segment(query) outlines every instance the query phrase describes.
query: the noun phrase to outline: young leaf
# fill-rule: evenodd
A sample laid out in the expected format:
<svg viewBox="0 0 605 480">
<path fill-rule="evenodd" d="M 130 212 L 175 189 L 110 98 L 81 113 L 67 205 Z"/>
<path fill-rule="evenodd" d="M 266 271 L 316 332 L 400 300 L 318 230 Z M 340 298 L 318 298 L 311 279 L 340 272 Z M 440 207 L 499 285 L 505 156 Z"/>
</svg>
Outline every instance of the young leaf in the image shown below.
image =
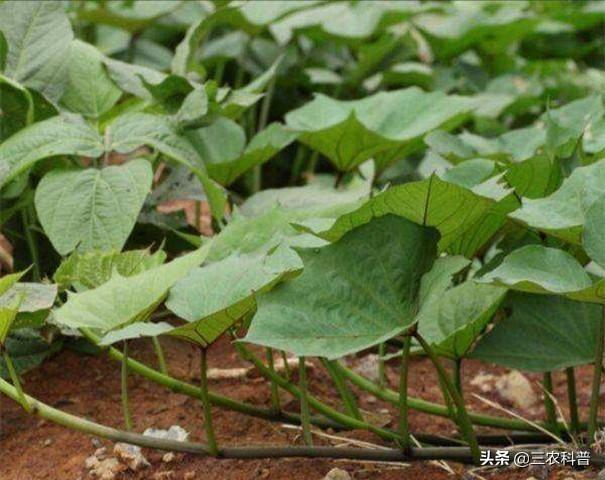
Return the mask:
<svg viewBox="0 0 605 480">
<path fill-rule="evenodd" d="M 77 248 L 81 251 L 100 249 L 122 249 L 133 228 L 146 196 L 150 190 L 152 179 L 152 170 L 148 161 L 140 159 L 131 161 L 121 166 L 111 166 L 100 170 L 94 169 L 77 170 L 73 169 L 59 169 L 49 172 L 40 182 L 36 190 L 35 199 L 36 210 L 41 224 L 54 247 L 60 254 L 65 255 Z"/>
<path fill-rule="evenodd" d="M 392 161 L 422 146 L 421 138 L 430 131 L 440 128 L 452 128 L 462 121 L 475 106 L 472 100 L 458 96 L 448 96 L 441 92 L 426 93 L 416 87 L 406 89 L 379 93 L 359 100 L 349 101 L 336 100 L 320 94 L 312 101 L 286 115 L 286 123 L 292 130 L 300 133 L 300 141 L 329 158 L 340 171 L 351 171 L 369 158 L 375 158 L 381 171 Z"/>
<path fill-rule="evenodd" d="M 142 272 L 129 278 L 116 274 L 107 282 L 96 288 L 77 294 L 69 293 L 67 302 L 54 312 L 55 323 L 71 328 L 81 328 L 85 327 L 97 329 L 105 333 L 145 319 L 167 295 L 168 291 L 178 280 L 182 278 L 193 268 L 201 264 L 207 256 L 211 245 L 206 245 L 201 248 L 163 265 Z"/>
<path fill-rule="evenodd" d="M 413 322 L 417 305 L 420 279 L 435 260 L 438 235 L 434 229 L 426 228 L 394 215 L 387 215 L 349 232 L 337 243 L 316 249 L 303 249 L 299 251 L 304 263 L 304 270 L 301 276 L 276 288 L 271 292 L 259 298 L 259 309 L 244 340 L 289 351 L 298 356 L 321 356 L 333 359 L 359 351 L 384 341 L 401 332 Z"/>
<path fill-rule="evenodd" d="M 54 279 L 62 288 L 74 287 L 79 291 L 95 288 L 109 281 L 114 272 L 125 277 L 132 276 L 163 264 L 166 258 L 165 251 L 159 250 L 151 254 L 149 249 L 122 252 L 116 251 L 108 251 L 74 252 L 65 260 L 61 264 L 55 272 Z"/>
<path fill-rule="evenodd" d="M 170 335 L 181 337 L 205 347 L 215 341 L 219 336 L 253 310 L 256 305 L 255 296 L 269 290 L 279 282 L 298 273 L 303 267 L 298 255 L 288 248 L 281 246 L 267 255 L 234 255 L 220 261 L 201 268 L 194 269 L 172 288 L 166 306 L 178 316 L 190 322 L 169 332 Z"/>
<path fill-rule="evenodd" d="M 119 99 L 122 93 L 105 71 L 102 61 L 102 54 L 90 44 L 76 40 L 72 43 L 68 69 L 68 83 L 66 89 L 61 98 L 61 103 L 68 109 L 88 117 L 96 119 L 109 110 Z"/>
<path fill-rule="evenodd" d="M 35 123 L 13 135 L 0 145 L 0 187 L 24 172 L 38 161 L 42 159 L 59 155 L 78 155 L 95 158 L 104 153 L 103 141 L 99 134 L 78 116 L 71 115 L 69 116 L 56 116 L 40 122 Z"/>
<path fill-rule="evenodd" d="M 369 200 L 359 208 L 342 216 L 330 224 L 323 222 L 320 229 L 316 229 L 318 223 L 314 222 L 301 223 L 301 227 L 312 231 L 326 240 L 335 241 L 354 228 L 367 223 L 374 218 L 389 214 L 401 216 L 418 224 L 435 227 L 441 234 L 439 245 L 440 252 L 445 250 L 471 226 L 479 221 L 488 212 L 494 201 L 455 184 L 445 182 L 435 175 L 418 182 L 411 182 L 391 188 Z M 481 229 L 476 229 L 475 236 L 481 236 Z M 491 230 L 486 233 L 487 239 L 493 234 Z"/>
<path fill-rule="evenodd" d="M 226 118 L 220 118 L 207 127 L 188 132 L 187 136 L 204 160 L 209 175 L 221 185 L 228 186 L 244 173 L 252 168 L 265 162 L 296 139 L 296 134 L 288 131 L 279 123 L 273 123 L 255 136 L 246 148 L 245 143 L 245 134 L 242 128 L 235 122 Z"/>
<path fill-rule="evenodd" d="M 544 247 L 540 245 L 528 245 L 514 251 L 504 258 L 501 264 L 481 277 L 476 281 L 507 287 L 514 290 L 531 293 L 548 294 L 559 294 L 575 300 L 598 303 L 605 303 L 605 279 L 598 280 L 594 283 L 590 276 L 571 254 L 559 249 Z"/>
<path fill-rule="evenodd" d="M 446 291 L 440 295 L 433 297 L 432 301 L 424 304 L 417 317 L 419 331 L 425 340 L 434 346 L 439 354 L 450 358 L 459 359 L 464 357 L 478 336 L 490 321 L 493 315 L 506 295 L 506 289 L 492 286 L 478 284 L 471 281 L 467 281 Z"/>
<path fill-rule="evenodd" d="M 512 312 L 510 316 L 498 322 L 479 342 L 469 357 L 511 368 L 532 371 L 544 372 L 591 363 L 594 359 L 594 352 L 601 314 L 601 306 L 568 300 L 559 296 L 545 296 L 519 293 L 511 296 L 506 304 Z"/>
<path fill-rule="evenodd" d="M 509 214 L 510 217 L 532 227 L 572 243 L 581 244 L 581 238 L 585 217 L 585 212 L 605 191 L 605 159 L 587 166 L 576 168 L 572 173 L 563 183 L 560 188 L 548 197 L 536 199 L 524 199 L 521 208 Z"/>
<path fill-rule="evenodd" d="M 73 33 L 62 3 L 57 1 L 38 1 L 3 2 L 0 6 L 0 30 L 3 34 L 8 45 L 4 74 L 24 85 L 42 93 L 52 100 L 59 100 L 65 86 L 66 69 Z"/>
</svg>

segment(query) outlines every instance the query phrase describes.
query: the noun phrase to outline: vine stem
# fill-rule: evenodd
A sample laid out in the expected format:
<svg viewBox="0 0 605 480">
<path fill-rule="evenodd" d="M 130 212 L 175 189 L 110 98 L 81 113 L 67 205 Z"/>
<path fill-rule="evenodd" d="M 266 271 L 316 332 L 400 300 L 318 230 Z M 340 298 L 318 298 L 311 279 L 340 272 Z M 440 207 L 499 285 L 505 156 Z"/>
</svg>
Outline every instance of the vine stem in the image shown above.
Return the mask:
<svg viewBox="0 0 605 480">
<path fill-rule="evenodd" d="M 4 345 L 0 345 L 0 349 L 2 350 L 2 355 L 8 371 L 10 377 L 14 387 L 17 392 L 17 397 L 18 401 L 26 412 L 31 413 L 31 408 L 27 400 L 25 395 L 17 372 L 10 356 Z"/>
<path fill-rule="evenodd" d="M 36 239 L 33 232 L 32 225 L 34 223 L 35 213 L 33 203 L 30 203 L 21 213 L 24 232 L 30 254 L 33 267 L 32 274 L 33 272 L 33 279 L 37 282 L 39 282 L 41 278 L 40 266 L 38 249 Z"/>
<path fill-rule="evenodd" d="M 462 436 L 468 440 L 472 455 L 476 463 L 479 463 L 480 452 L 474 430 L 463 400 L 447 373 L 433 349 L 418 332 L 414 332 L 414 336 L 431 360 L 451 397 L 457 411 L 457 422 L 460 428 Z"/>
<path fill-rule="evenodd" d="M 218 449 L 219 458 L 226 459 L 302 458 L 325 458 L 391 462 L 401 462 L 435 460 L 448 460 L 463 463 L 472 463 L 473 459 L 469 447 L 433 447 L 411 448 L 406 453 L 400 449 L 385 449 L 346 447 L 294 446 L 284 447 L 225 447 Z M 184 442 L 153 437 L 124 431 L 106 426 L 57 409 L 26 395 L 26 399 L 32 407 L 32 413 L 43 419 L 76 431 L 117 442 L 121 442 L 160 450 L 189 453 L 201 456 L 211 456 L 208 446 L 202 443 Z M 18 391 L 9 383 L 0 377 L 0 392 L 18 402 Z M 605 466 L 605 456 L 594 454 L 591 457 L 591 464 L 598 466 Z"/>
<path fill-rule="evenodd" d="M 576 387 L 575 372 L 573 367 L 567 367 L 566 370 L 567 387 L 568 399 L 570 413 L 570 417 L 571 431 L 575 434 L 579 433 L 580 430 L 578 406 L 577 402 Z"/>
<path fill-rule="evenodd" d="M 227 409 L 255 417 L 277 422 L 300 424 L 300 417 L 296 414 L 281 412 L 277 414 L 269 409 L 259 407 L 218 394 L 209 391 L 209 398 L 212 404 Z M 155 383 L 163 386 L 175 393 L 186 395 L 193 398 L 201 399 L 201 392 L 199 387 L 164 374 L 146 365 L 131 358 L 127 359 L 129 370 Z M 343 425 L 325 418 L 312 418 L 312 422 L 316 425 L 327 428 L 343 428 Z M 121 351 L 113 347 L 103 347 L 107 352 L 109 358 L 118 362 L 122 362 L 123 356 Z M 98 347 L 99 337 L 87 328 L 83 328 L 79 331 L 93 344 Z"/>
<path fill-rule="evenodd" d="M 543 385 L 544 393 L 543 391 L 544 406 L 546 414 L 547 422 L 550 428 L 553 433 L 558 433 L 558 424 L 556 410 L 555 405 L 553 401 L 553 397 L 554 393 L 552 376 L 551 372 L 544 372 L 543 377 Z"/>
<path fill-rule="evenodd" d="M 407 335 L 404 340 L 400 370 L 399 393 L 399 433 L 402 438 L 402 447 L 407 451 L 410 447 L 409 421 L 408 394 L 408 378 L 411 343 L 411 336 Z"/>
<path fill-rule="evenodd" d="M 378 383 L 381 388 L 385 388 L 387 386 L 385 366 L 384 356 L 386 355 L 386 342 L 384 342 L 378 345 Z"/>
<path fill-rule="evenodd" d="M 128 389 L 128 340 L 123 340 L 123 355 L 121 369 L 121 400 L 126 431 L 131 431 L 133 423 L 132 419 L 132 415 L 129 402 Z"/>
<path fill-rule="evenodd" d="M 154 349 L 158 362 L 158 366 L 161 373 L 168 376 L 168 370 L 164 352 L 158 337 L 152 337 L 152 341 Z"/>
<path fill-rule="evenodd" d="M 208 390 L 207 367 L 207 353 L 206 349 L 202 347 L 200 350 L 200 384 L 201 400 L 204 417 L 204 424 L 209 453 L 213 456 L 218 456 L 218 448 L 214 432 L 212 419 L 211 404 Z"/>
<path fill-rule="evenodd" d="M 363 421 L 363 417 L 359 409 L 355 398 L 349 387 L 347 385 L 345 380 L 334 365 L 338 361 L 334 360 L 329 360 L 325 358 L 321 358 L 321 361 L 331 378 L 342 400 L 348 415 L 359 420 Z"/>
<path fill-rule="evenodd" d="M 308 386 L 305 362 L 305 357 L 301 356 L 299 359 L 299 376 L 300 394 L 301 424 L 303 433 L 303 437 L 306 445 L 311 446 L 313 443 L 311 431 L 309 401 Z"/>
<path fill-rule="evenodd" d="M 337 367 L 345 377 L 358 387 L 374 395 L 375 396 L 396 406 L 399 405 L 399 396 L 397 392 L 389 389 L 381 389 L 377 384 L 337 363 Z M 520 420 L 506 418 L 469 412 L 469 417 L 474 424 L 496 428 L 519 431 L 536 432 L 535 428 L 527 423 Z M 444 417 L 449 417 L 448 407 L 413 397 L 408 397 L 407 401 L 409 408 L 429 414 Z"/>
<path fill-rule="evenodd" d="M 271 395 L 271 399 L 272 407 L 275 412 L 281 411 L 281 408 L 279 392 L 279 388 L 274 381 L 270 381 Z M 275 373 L 275 367 L 274 360 L 273 351 L 271 347 L 266 347 L 266 357 L 267 363 L 270 369 Z"/>
<path fill-rule="evenodd" d="M 602 318 L 599 325 L 599 329 L 595 354 L 593 377 L 588 423 L 588 440 L 590 444 L 594 441 L 598 425 L 598 417 L 600 393 L 600 385 L 602 369 L 603 358 L 605 346 L 605 304 L 602 307 Z"/>
<path fill-rule="evenodd" d="M 287 446 L 283 447 L 224 447 L 218 450 L 219 458 L 226 459 L 303 458 L 325 458 L 391 462 L 401 462 L 435 460 L 448 460 L 463 463 L 473 463 L 473 458 L 469 447 L 434 447 L 412 448 L 405 452 L 400 449 L 380 448 L 333 447 L 311 446 Z M 32 407 L 32 413 L 43 419 L 76 431 L 117 442 L 121 442 L 148 448 L 207 456 L 211 455 L 208 446 L 202 443 L 184 442 L 147 436 L 115 429 L 57 409 L 26 395 L 26 399 Z M 18 391 L 9 383 L 0 377 L 0 392 L 18 402 Z M 591 454 L 591 464 L 597 466 L 605 466 L 605 455 Z M 487 451 L 495 451 L 488 449 L 483 449 Z"/>
<path fill-rule="evenodd" d="M 280 422 L 300 424 L 300 416 L 296 414 L 283 412 L 276 414 L 272 410 L 248 404 L 213 392 L 209 392 L 211 403 L 217 406 L 259 418 Z M 162 373 L 142 363 L 130 358 L 128 362 L 130 371 L 142 376 L 175 392 L 199 399 L 201 395 L 198 387 Z M 336 362 L 335 367 L 356 386 L 387 402 L 397 406 L 399 402 L 399 394 L 389 389 L 379 389 L 376 384 L 344 367 Z M 535 433 L 536 429 L 532 425 L 520 420 L 469 412 L 469 416 L 474 424 L 490 427 L 511 430 L 531 432 Z M 449 417 L 446 406 L 413 397 L 408 397 L 409 408 L 428 414 L 444 417 Z M 330 419 L 324 416 L 312 418 L 312 424 L 327 428 L 367 428 L 360 425 L 352 426 L 344 424 L 334 418 Z M 121 362 L 123 356 L 119 350 L 110 346 L 106 350 L 110 359 Z M 80 332 L 92 343 L 98 346 L 99 337 L 88 329 L 84 328 Z M 280 377 L 276 374 L 284 384 L 291 385 L 287 380 Z M 288 390 L 278 382 L 281 388 Z"/>
</svg>

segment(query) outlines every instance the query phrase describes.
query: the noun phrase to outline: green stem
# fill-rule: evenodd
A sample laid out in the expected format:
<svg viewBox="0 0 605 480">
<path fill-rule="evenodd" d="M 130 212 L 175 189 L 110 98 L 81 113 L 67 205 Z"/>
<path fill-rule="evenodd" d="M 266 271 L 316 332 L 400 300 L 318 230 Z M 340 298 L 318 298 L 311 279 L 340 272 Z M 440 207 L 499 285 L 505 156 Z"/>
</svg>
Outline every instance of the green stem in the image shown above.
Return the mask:
<svg viewBox="0 0 605 480">
<path fill-rule="evenodd" d="M 359 420 L 363 420 L 363 417 L 358 407 L 355 397 L 346 383 L 339 371 L 334 365 L 337 361 L 324 358 L 320 360 L 328 372 L 344 404 L 347 414 Z"/>
<path fill-rule="evenodd" d="M 404 340 L 400 370 L 399 393 L 399 433 L 402 438 L 402 447 L 406 450 L 410 448 L 409 421 L 408 394 L 408 379 L 411 342 L 411 336 L 407 335 Z"/>
<path fill-rule="evenodd" d="M 273 410 L 277 412 L 281 411 L 280 399 L 279 392 L 279 388 L 274 381 L 270 380 L 271 396 L 271 402 Z M 268 347 L 266 349 L 266 357 L 268 366 L 271 371 L 275 372 L 274 357 L 272 348 Z"/>
<path fill-rule="evenodd" d="M 313 445 L 311 430 L 310 415 L 308 390 L 306 369 L 305 362 L 305 357 L 299 357 L 299 379 L 300 397 L 301 423 L 305 444 L 309 446 Z"/>
<path fill-rule="evenodd" d="M 550 427 L 550 431 L 554 433 L 558 433 L 558 424 L 556 410 L 555 405 L 553 401 L 553 397 L 554 393 L 553 386 L 552 376 L 551 372 L 544 372 L 543 377 L 543 384 L 544 394 L 543 392 L 544 406 L 546 415 L 547 423 Z"/>
<path fill-rule="evenodd" d="M 394 432 L 372 425 L 364 421 L 361 421 L 342 413 L 317 399 L 311 395 L 307 395 L 309 405 L 315 410 L 325 416 L 347 428 L 369 430 L 385 440 L 400 441 L 399 435 Z M 258 357 L 257 357 L 241 343 L 235 342 L 233 345 L 242 357 L 253 364 L 264 377 L 273 379 L 280 387 L 295 397 L 300 401 L 302 396 L 301 390 L 289 382 L 279 375 L 269 370 Z"/>
<path fill-rule="evenodd" d="M 462 370 L 462 359 L 457 357 L 454 361 L 454 383 L 457 390 L 459 394 L 463 397 Z"/>
<path fill-rule="evenodd" d="M 168 375 L 168 370 L 164 352 L 158 337 L 152 337 L 152 341 L 153 345 L 156 355 L 160 372 L 165 375 Z"/>
<path fill-rule="evenodd" d="M 291 377 L 290 367 L 289 365 L 287 356 L 285 351 L 281 350 L 281 355 L 284 366 L 284 371 L 286 380 L 290 381 Z"/>
<path fill-rule="evenodd" d="M 571 431 L 575 434 L 579 433 L 580 429 L 579 415 L 578 408 L 576 391 L 576 387 L 575 372 L 573 367 L 567 367 L 566 370 L 567 386 L 568 400 L 570 413 L 570 417 Z"/>
<path fill-rule="evenodd" d="M 602 364 L 605 344 L 605 304 L 602 307 L 602 318 L 599 325 L 599 330 L 595 352 L 592 389 L 590 404 L 588 424 L 588 439 L 590 445 L 595 440 L 595 436 L 597 429 L 600 393 L 600 388 L 602 368 Z"/>
<path fill-rule="evenodd" d="M 227 447 L 219 449 L 219 456 L 223 459 L 257 459 L 280 458 L 325 458 L 388 462 L 400 462 L 438 460 L 448 460 L 471 464 L 473 459 L 469 448 L 456 446 L 412 448 L 407 451 L 396 449 L 384 449 L 352 447 L 291 446 L 277 447 L 269 446 L 267 447 Z M 59 410 L 26 395 L 27 400 L 32 406 L 32 410 L 38 417 L 70 429 L 116 442 L 121 442 L 159 450 L 188 453 L 200 456 L 208 456 L 210 453 L 207 445 L 201 443 L 185 442 L 159 438 L 118 430 Z M 0 392 L 18 402 L 18 391 L 11 385 L 0 377 Z M 593 454 L 590 459 L 592 465 L 601 467 L 605 465 L 605 458 L 601 455 Z"/>
<path fill-rule="evenodd" d="M 443 396 L 445 405 L 447 409 L 448 415 L 447 415 L 450 419 L 455 420 L 457 416 L 456 410 L 446 385 L 443 380 L 439 375 L 438 377 L 439 386 Z"/>
<path fill-rule="evenodd" d="M 123 356 L 121 370 L 121 399 L 124 419 L 125 429 L 131 432 L 133 424 L 128 395 L 128 342 L 126 339 L 123 343 Z"/>
<path fill-rule="evenodd" d="M 345 377 L 358 387 L 372 394 L 378 398 L 397 406 L 399 405 L 399 396 L 397 392 L 389 389 L 381 389 L 377 384 L 337 363 L 337 366 Z M 484 426 L 509 430 L 535 432 L 536 430 L 533 426 L 521 420 L 500 417 L 469 412 L 469 416 L 474 424 Z M 414 397 L 408 397 L 408 404 L 409 408 L 432 415 L 449 418 L 450 416 L 446 406 L 438 404 Z"/>
<path fill-rule="evenodd" d="M 455 387 L 431 346 L 430 346 L 417 331 L 414 336 L 428 356 L 435 367 L 438 374 L 442 379 L 446 387 L 457 410 L 458 423 L 463 437 L 467 439 L 473 457 L 476 463 L 479 463 L 480 452 L 473 426 L 469 417 L 462 398 Z"/>
<path fill-rule="evenodd" d="M 386 354 L 386 343 L 384 342 L 379 344 L 378 351 L 378 383 L 381 388 L 385 388 L 387 385 L 386 379 L 385 364 L 384 357 Z"/>
<path fill-rule="evenodd" d="M 32 226 L 34 225 L 35 213 L 33 203 L 30 203 L 21 213 L 24 232 L 30 255 L 33 266 L 32 272 L 33 278 L 36 282 L 39 282 L 41 278 L 41 274 L 38 249 L 36 240 Z"/>
<path fill-rule="evenodd" d="M 283 412 L 277 414 L 271 410 L 246 403 L 215 393 L 209 392 L 209 398 L 213 405 L 255 417 L 277 422 L 300 424 L 300 415 Z M 196 386 L 164 374 L 146 365 L 129 357 L 126 362 L 130 371 L 139 375 L 155 383 L 163 386 L 175 393 L 186 395 L 193 398 L 201 399 L 201 389 Z M 312 418 L 313 423 L 323 428 L 343 428 L 344 425 L 321 418 Z M 121 351 L 113 347 L 101 347 L 106 349 L 110 359 L 121 363 L 124 357 Z M 79 331 L 94 345 L 99 346 L 100 337 L 88 329 L 83 328 Z"/>
<path fill-rule="evenodd" d="M 209 396 L 207 374 L 207 353 L 205 348 L 200 348 L 200 384 L 201 400 L 204 417 L 204 424 L 206 435 L 206 439 L 209 451 L 212 456 L 218 456 L 218 448 L 212 422 L 211 404 Z"/>
<path fill-rule="evenodd" d="M 15 368 L 11 358 L 8 352 L 4 346 L 0 346 L 0 348 L 2 351 L 3 358 L 7 368 L 9 375 L 14 387 L 17 392 L 17 397 L 18 401 L 26 412 L 31 413 L 31 408 L 27 400 L 25 395 L 20 381 L 19 376 Z"/>
</svg>

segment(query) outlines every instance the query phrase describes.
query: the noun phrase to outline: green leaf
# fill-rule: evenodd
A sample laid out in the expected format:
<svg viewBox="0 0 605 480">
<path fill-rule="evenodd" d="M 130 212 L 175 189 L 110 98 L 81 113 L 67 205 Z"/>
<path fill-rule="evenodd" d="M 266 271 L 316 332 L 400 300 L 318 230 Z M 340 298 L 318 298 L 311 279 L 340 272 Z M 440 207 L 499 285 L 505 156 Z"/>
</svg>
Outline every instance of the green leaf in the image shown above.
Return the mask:
<svg viewBox="0 0 605 480">
<path fill-rule="evenodd" d="M 50 344 L 43 339 L 38 331 L 31 329 L 24 329 L 11 333 L 6 342 L 6 348 L 14 364 L 17 373 L 22 374 L 38 366 L 49 356 L 61 348 L 62 341 L 56 341 Z M 0 358 L 0 377 L 8 378 L 9 374 L 3 359 Z"/>
<path fill-rule="evenodd" d="M 170 335 L 181 337 L 205 347 L 212 343 L 229 328 L 241 320 L 256 307 L 256 295 L 266 292 L 279 282 L 298 273 L 303 267 L 298 255 L 288 248 L 280 246 L 268 255 L 234 255 L 220 261 L 201 268 L 194 269 L 172 288 L 166 306 L 178 316 L 190 322 L 169 332 Z"/>
<path fill-rule="evenodd" d="M 10 289 L 0 296 L 0 309 L 7 307 L 14 304 L 15 300 L 19 299 L 18 312 L 35 312 L 41 310 L 48 310 L 53 306 L 57 293 L 57 285 L 50 284 L 32 283 L 25 282 L 14 284 Z"/>
<path fill-rule="evenodd" d="M 27 269 L 23 271 L 14 273 L 6 275 L 0 277 L 0 295 L 4 294 L 20 280 L 25 273 L 27 273 Z"/>
<path fill-rule="evenodd" d="M 35 199 L 36 210 L 41 224 L 54 247 L 60 254 L 65 255 L 77 248 L 81 251 L 100 249 L 122 249 L 133 228 L 146 196 L 150 190 L 153 174 L 149 162 L 140 159 L 131 161 L 121 166 L 112 166 L 101 169 L 57 169 L 50 172 L 41 180 L 36 190 Z"/>
<path fill-rule="evenodd" d="M 419 304 L 421 308 L 426 305 L 438 300 L 441 295 L 452 286 L 452 277 L 470 265 L 470 260 L 457 255 L 451 256 L 440 257 L 434 262 L 432 267 L 422 278 L 419 293 Z"/>
<path fill-rule="evenodd" d="M 16 318 L 19 310 L 19 306 L 22 300 L 22 296 L 18 296 L 16 297 L 12 297 L 9 302 L 2 306 L 0 306 L 0 347 L 4 347 L 5 342 Z"/>
<path fill-rule="evenodd" d="M 436 256 L 437 231 L 389 214 L 348 233 L 337 243 L 318 249 L 299 250 L 305 268 L 301 276 L 276 288 L 271 292 L 259 298 L 259 309 L 244 340 L 289 351 L 298 356 L 321 356 L 333 359 L 373 346 L 398 334 L 413 322 L 417 304 L 418 289 L 422 275 L 429 269 Z"/>
<path fill-rule="evenodd" d="M 68 69 L 68 82 L 67 87 L 61 98 L 61 102 L 67 109 L 95 119 L 99 117 L 110 109 L 119 99 L 122 93 L 107 74 L 102 62 L 102 54 L 93 46 L 75 39 L 72 44 Z"/>
<path fill-rule="evenodd" d="M 103 142 L 98 133 L 94 130 L 79 117 L 70 115 L 53 117 L 47 120 L 35 123 L 12 136 L 0 145 L 0 187 L 24 172 L 38 161 L 42 159 L 59 155 L 77 155 L 96 158 L 103 153 Z"/>
<path fill-rule="evenodd" d="M 528 245 L 514 251 L 504 258 L 501 264 L 481 277 L 478 281 L 507 287 L 514 290 L 531 293 L 548 294 L 559 294 L 574 300 L 597 303 L 605 303 L 605 279 L 598 279 L 594 283 L 591 277 L 572 255 L 560 249 L 544 247 L 540 245 Z"/>
<path fill-rule="evenodd" d="M 101 346 L 108 346 L 115 343 L 136 338 L 151 337 L 156 337 L 169 332 L 175 328 L 171 324 L 164 322 L 153 323 L 149 322 L 137 322 L 116 330 L 111 331 L 102 337 L 98 344 Z"/>
<path fill-rule="evenodd" d="M 601 267 L 605 268 L 605 193 L 590 207 L 586 213 L 586 218 L 584 228 L 583 245 L 587 253 L 591 259 L 598 263 Z"/>
<path fill-rule="evenodd" d="M 474 107 L 473 101 L 467 98 L 453 95 L 449 96 L 441 92 L 426 93 L 415 87 L 407 89 L 380 93 L 359 100 L 341 101 L 319 94 L 310 102 L 286 115 L 286 125 L 300 134 L 299 140 L 329 158 L 340 171 L 351 171 L 369 158 L 375 158 L 380 169 L 384 169 L 393 160 L 400 158 L 422 146 L 422 137 L 431 131 L 440 128 L 452 128 L 464 120 Z"/>
<path fill-rule="evenodd" d="M 416 318 L 418 323 L 420 333 L 426 341 L 433 345 L 439 354 L 450 358 L 459 359 L 465 357 L 468 351 L 478 336 L 488 324 L 506 294 L 507 289 L 486 285 L 477 284 L 471 281 L 467 281 L 433 297 L 432 301 L 424 304 Z"/>
<path fill-rule="evenodd" d="M 595 340 L 598 336 L 598 330 L 601 319 L 601 306 L 577 302 L 557 296 L 544 296 L 518 293 L 510 296 L 506 306 L 513 312 L 508 317 L 499 321 L 479 342 L 469 357 L 511 368 L 541 372 L 551 371 L 590 363 L 594 361 Z"/>
<path fill-rule="evenodd" d="M 56 271 L 53 278 L 63 288 L 75 287 L 79 291 L 95 288 L 109 281 L 114 272 L 124 277 L 129 277 L 163 264 L 166 258 L 165 251 L 159 250 L 151 254 L 149 249 L 122 252 L 116 251 L 108 251 L 74 252 L 65 260 L 61 264 Z"/>
<path fill-rule="evenodd" d="M 314 233 L 327 240 L 335 241 L 352 229 L 369 222 L 374 218 L 390 214 L 401 216 L 418 224 L 435 227 L 441 235 L 439 250 L 443 251 L 464 234 L 468 228 L 483 218 L 493 204 L 493 200 L 479 195 L 470 190 L 452 183 L 447 183 L 435 176 L 418 182 L 411 182 L 391 188 L 375 196 L 359 208 L 338 218 L 329 228 Z M 480 235 L 482 231 L 478 230 L 473 235 Z M 302 222 L 301 227 L 306 227 Z"/>
<path fill-rule="evenodd" d="M 590 207 L 605 191 L 605 159 L 588 166 L 576 168 L 572 173 L 563 183 L 560 188 L 548 197 L 536 199 L 523 199 L 521 208 L 513 212 L 509 216 L 531 227 L 575 244 L 581 244 L 581 238 L 585 217 L 585 213 Z"/>
<path fill-rule="evenodd" d="M 233 121 L 226 118 L 219 118 L 208 127 L 188 132 L 187 136 L 196 148 L 203 159 L 209 174 L 212 178 L 222 185 L 227 186 L 234 182 L 237 178 L 257 165 L 264 163 L 296 139 L 296 134 L 288 131 L 279 123 L 273 123 L 256 135 L 246 147 L 245 133 L 239 125 Z"/>
<path fill-rule="evenodd" d="M 53 313 L 56 324 L 75 329 L 85 327 L 97 329 L 105 333 L 136 322 L 145 320 L 166 296 L 170 288 L 193 268 L 201 264 L 205 259 L 211 245 L 206 245 L 197 250 L 158 267 L 152 268 L 130 277 L 126 277 L 116 274 L 107 282 L 96 288 L 78 294 L 70 293 L 67 302 Z"/>
<path fill-rule="evenodd" d="M 0 30 L 3 34 L 8 45 L 4 74 L 24 85 L 42 93 L 52 100 L 58 100 L 65 86 L 66 68 L 70 53 L 70 46 L 73 36 L 72 29 L 62 3 L 57 1 L 20 1 L 0 3 Z"/>
</svg>

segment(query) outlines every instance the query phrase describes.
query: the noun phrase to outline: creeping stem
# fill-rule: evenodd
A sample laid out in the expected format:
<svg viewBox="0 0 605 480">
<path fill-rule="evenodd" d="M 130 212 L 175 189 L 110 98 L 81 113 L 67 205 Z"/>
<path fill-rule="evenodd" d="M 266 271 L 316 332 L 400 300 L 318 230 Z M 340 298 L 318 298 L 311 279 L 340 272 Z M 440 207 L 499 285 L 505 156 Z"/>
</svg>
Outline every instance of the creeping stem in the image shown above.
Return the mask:
<svg viewBox="0 0 605 480">
<path fill-rule="evenodd" d="M 602 307 L 602 314 L 603 316 L 600 322 L 596 348 L 595 349 L 595 355 L 593 377 L 592 390 L 590 404 L 588 424 L 588 440 L 590 444 L 594 441 L 597 428 L 600 393 L 600 385 L 602 369 L 602 364 L 605 345 L 605 304 Z"/>
</svg>

